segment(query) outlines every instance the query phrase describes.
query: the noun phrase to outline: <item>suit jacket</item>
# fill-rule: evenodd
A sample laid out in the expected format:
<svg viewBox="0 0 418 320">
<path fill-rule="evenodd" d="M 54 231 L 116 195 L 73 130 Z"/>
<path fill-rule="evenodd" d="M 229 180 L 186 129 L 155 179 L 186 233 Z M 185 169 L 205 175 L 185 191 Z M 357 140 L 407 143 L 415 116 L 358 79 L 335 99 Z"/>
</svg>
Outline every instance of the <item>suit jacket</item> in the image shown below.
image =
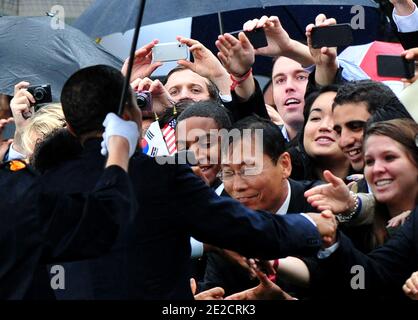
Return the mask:
<svg viewBox="0 0 418 320">
<path fill-rule="evenodd" d="M 270 120 L 264 101 L 264 97 L 259 84 L 257 80 L 254 77 L 255 85 L 255 91 L 251 97 L 245 102 L 240 101 L 234 90 L 231 92 L 232 98 L 231 102 L 224 103 L 225 107 L 230 111 L 233 123 L 248 116 L 255 114 L 263 118 Z"/>
<path fill-rule="evenodd" d="M 138 208 L 132 219 L 123 219 L 118 237 L 109 254 L 96 258 L 65 265 L 66 277 L 71 280 L 67 289 L 58 293 L 61 298 L 75 299 L 81 297 L 90 299 L 105 298 L 174 299 L 192 299 L 189 280 L 190 274 L 190 236 L 200 241 L 237 251 L 243 254 L 267 259 L 292 254 L 312 254 L 318 250 L 320 243 L 318 231 L 308 220 L 301 216 L 274 217 L 270 214 L 251 211 L 234 200 L 217 196 L 187 165 L 161 164 L 162 161 L 171 161 L 175 158 L 151 158 L 141 153 L 134 156 L 130 162 L 129 173 Z M 100 139 L 87 141 L 84 148 L 76 158 L 50 169 L 43 178 L 50 187 L 48 192 L 64 194 L 76 192 L 88 193 L 103 168 L 104 159 L 100 154 Z"/>
<path fill-rule="evenodd" d="M 193 173 L 189 167 L 184 165 L 159 165 L 157 160 L 141 155 L 133 159 L 135 165 L 130 165 L 130 173 L 141 211 L 137 215 L 133 224 L 136 232 L 132 232 L 130 243 L 134 248 L 130 253 L 137 262 L 129 264 L 130 274 L 136 277 L 130 281 L 132 297 L 146 299 L 177 299 L 192 298 L 189 285 L 190 245 L 190 235 L 200 241 L 236 251 L 244 255 L 268 259 L 287 256 L 291 254 L 314 254 L 318 248 L 316 228 L 300 215 L 274 216 L 269 213 L 251 211 L 233 199 L 218 196 L 197 177 Z"/>
<path fill-rule="evenodd" d="M 227 260 L 220 254 L 211 252 L 207 254 L 207 265 L 203 282 L 199 284 L 199 289 L 202 291 L 218 286 L 222 287 L 227 295 L 247 289 L 257 285 L 259 280 L 255 279 L 251 280 L 248 275 L 248 272 Z M 288 212 L 289 214 L 296 213 L 316 212 L 318 211 L 309 204 L 304 196 L 304 192 L 317 185 L 323 183 L 319 181 L 297 181 L 289 179 L 291 194 Z"/>
<path fill-rule="evenodd" d="M 366 255 L 355 249 L 351 242 L 344 234 L 340 233 L 339 238 L 339 248 L 328 258 L 320 261 L 320 272 L 311 275 L 312 284 L 319 291 L 328 296 L 340 296 L 341 293 L 351 297 L 362 298 L 374 298 L 378 297 L 389 298 L 406 298 L 402 291 L 402 286 L 412 273 L 418 270 L 418 208 L 417 206 L 407 221 L 394 236 L 389 239 L 385 244 Z M 365 290 L 353 290 L 350 285 L 354 275 L 351 271 L 352 266 L 361 266 L 364 270 Z"/>
<path fill-rule="evenodd" d="M 0 229 L 0 254 L 2 262 L 0 266 L 0 299 L 21 299 L 25 297 L 32 283 L 35 272 L 44 278 L 46 273 L 37 273 L 42 269 L 42 265 L 49 262 L 55 262 L 71 259 L 80 259 L 99 255 L 109 249 L 115 238 L 118 231 L 118 225 L 114 218 L 121 210 L 125 211 L 130 208 L 132 195 L 130 191 L 126 173 L 119 167 L 110 167 L 103 172 L 99 181 L 89 193 L 84 194 L 76 193 L 64 195 L 60 194 L 49 195 L 42 193 L 42 183 L 29 167 L 16 171 L 10 170 L 8 162 L 0 167 L 0 190 L 4 196 L 0 205 L 1 224 Z M 41 291 L 34 289 L 32 293 Z"/>
</svg>

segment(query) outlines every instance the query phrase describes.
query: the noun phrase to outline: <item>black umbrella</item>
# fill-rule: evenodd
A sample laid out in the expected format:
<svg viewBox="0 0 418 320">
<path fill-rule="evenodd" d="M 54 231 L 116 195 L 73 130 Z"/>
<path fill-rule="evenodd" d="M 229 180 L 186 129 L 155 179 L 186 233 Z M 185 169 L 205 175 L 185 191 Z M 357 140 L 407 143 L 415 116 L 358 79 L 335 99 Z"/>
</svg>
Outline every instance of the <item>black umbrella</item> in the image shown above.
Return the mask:
<svg viewBox="0 0 418 320">
<path fill-rule="evenodd" d="M 272 6 L 287 5 L 360 5 L 368 7 L 376 7 L 377 5 L 374 1 L 370 0 L 205 0 L 152 0 L 146 2 L 144 16 L 142 25 L 146 25 L 188 17 L 193 17 L 220 12 L 224 12 L 248 8 L 263 8 Z M 81 30 L 91 37 L 100 37 L 118 32 L 124 32 L 134 28 L 136 19 L 139 9 L 139 1 L 127 0 L 97 0 L 72 24 L 77 28 Z"/>
<path fill-rule="evenodd" d="M 14 95 L 14 85 L 24 79 L 34 85 L 50 83 L 54 102 L 59 100 L 61 90 L 63 85 L 70 75 L 81 68 L 98 64 L 105 64 L 121 69 L 122 61 L 111 54 L 79 30 L 67 25 L 62 29 L 54 29 L 51 25 L 51 17 L 0 17 L 0 57 L 2 62 L 0 66 L 0 94 Z"/>
</svg>

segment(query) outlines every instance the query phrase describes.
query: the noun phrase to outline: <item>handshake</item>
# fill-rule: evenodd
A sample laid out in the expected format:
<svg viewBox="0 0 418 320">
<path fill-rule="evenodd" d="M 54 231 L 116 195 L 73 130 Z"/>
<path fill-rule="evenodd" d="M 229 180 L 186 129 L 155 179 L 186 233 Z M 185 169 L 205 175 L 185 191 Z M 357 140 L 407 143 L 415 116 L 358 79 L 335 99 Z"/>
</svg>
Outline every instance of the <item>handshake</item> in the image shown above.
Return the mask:
<svg viewBox="0 0 418 320">
<path fill-rule="evenodd" d="M 326 248 L 331 246 L 336 243 L 338 222 L 334 214 L 329 210 L 324 210 L 321 214 L 313 213 L 307 213 L 306 215 L 310 217 L 315 223 L 320 234 L 323 243 L 323 247 Z"/>
</svg>

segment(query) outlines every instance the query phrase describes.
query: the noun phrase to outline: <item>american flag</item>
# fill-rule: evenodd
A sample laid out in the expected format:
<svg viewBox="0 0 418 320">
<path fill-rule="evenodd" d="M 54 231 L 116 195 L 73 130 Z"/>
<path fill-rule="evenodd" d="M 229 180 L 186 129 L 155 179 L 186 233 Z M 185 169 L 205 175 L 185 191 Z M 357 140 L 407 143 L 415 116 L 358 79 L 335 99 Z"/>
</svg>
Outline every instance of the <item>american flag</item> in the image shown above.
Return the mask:
<svg viewBox="0 0 418 320">
<path fill-rule="evenodd" d="M 177 152 L 175 136 L 176 119 L 173 119 L 170 121 L 163 127 L 162 132 L 164 138 L 170 155 L 171 155 Z"/>
</svg>

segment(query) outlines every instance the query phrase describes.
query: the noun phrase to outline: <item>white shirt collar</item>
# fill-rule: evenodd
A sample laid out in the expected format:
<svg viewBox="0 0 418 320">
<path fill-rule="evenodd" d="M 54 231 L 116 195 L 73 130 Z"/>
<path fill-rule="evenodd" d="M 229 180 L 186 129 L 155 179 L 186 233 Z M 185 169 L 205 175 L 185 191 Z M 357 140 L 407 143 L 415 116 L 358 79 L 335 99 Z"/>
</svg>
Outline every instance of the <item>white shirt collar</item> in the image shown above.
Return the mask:
<svg viewBox="0 0 418 320">
<path fill-rule="evenodd" d="M 13 148 L 13 143 L 12 143 L 9 149 L 8 155 L 6 160 L 5 158 L 5 161 L 17 160 L 26 158 L 27 157 L 23 154 L 17 151 Z"/>
<path fill-rule="evenodd" d="M 219 196 L 221 195 L 224 189 L 224 184 L 222 183 L 216 188 L 215 193 Z"/>
<path fill-rule="evenodd" d="M 287 212 L 289 207 L 291 195 L 291 189 L 290 184 L 288 180 L 286 180 L 288 188 L 288 193 L 286 198 L 283 204 L 282 205 L 276 213 L 278 215 L 285 215 Z"/>
<path fill-rule="evenodd" d="M 284 124 L 281 130 L 283 136 L 288 143 L 290 140 L 285 126 Z"/>
</svg>

